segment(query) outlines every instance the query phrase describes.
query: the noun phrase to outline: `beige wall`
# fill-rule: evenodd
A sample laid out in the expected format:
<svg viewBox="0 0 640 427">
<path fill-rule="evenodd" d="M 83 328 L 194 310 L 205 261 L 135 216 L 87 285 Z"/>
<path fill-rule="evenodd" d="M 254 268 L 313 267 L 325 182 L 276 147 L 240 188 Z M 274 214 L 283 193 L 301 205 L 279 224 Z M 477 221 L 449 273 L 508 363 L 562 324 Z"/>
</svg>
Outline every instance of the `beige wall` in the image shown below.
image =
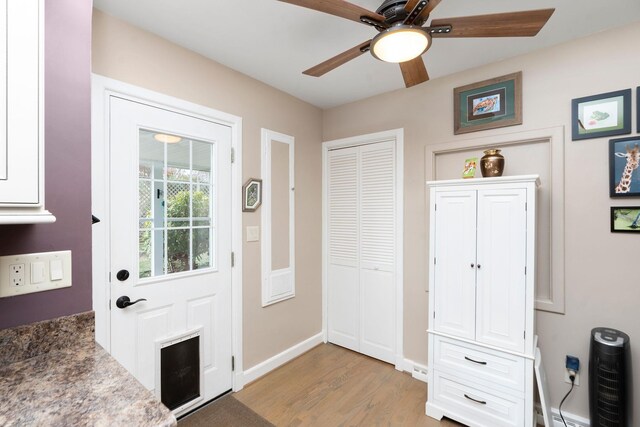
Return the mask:
<svg viewBox="0 0 640 427">
<path fill-rule="evenodd" d="M 249 368 L 320 332 L 321 326 L 321 110 L 264 84 L 94 9 L 92 66 L 95 73 L 243 117 L 243 169 L 244 181 L 250 177 L 260 178 L 260 131 L 263 127 L 295 137 L 296 189 L 296 224 L 302 232 L 296 233 L 296 297 L 265 308 L 261 308 L 260 265 L 260 242 L 243 243 L 243 311 L 244 369 Z M 243 213 L 243 226 L 260 225 L 260 210 L 254 213 Z"/>
<path fill-rule="evenodd" d="M 516 71 L 523 70 L 524 125 L 476 133 L 477 137 L 533 130 L 559 126 L 565 126 L 565 159 L 566 315 L 537 311 L 537 327 L 550 385 L 552 407 L 556 407 L 569 386 L 562 381 L 565 354 L 577 355 L 581 361 L 581 384 L 562 408 L 588 418 L 588 399 L 587 380 L 589 335 L 591 328 L 605 325 L 623 330 L 631 336 L 633 357 L 637 360 L 640 353 L 640 329 L 639 314 L 640 290 L 638 275 L 640 241 L 637 236 L 609 233 L 609 207 L 613 205 L 640 205 L 640 199 L 613 200 L 608 197 L 608 138 L 571 142 L 570 112 L 573 98 L 634 87 L 633 128 L 635 134 L 635 87 L 640 85 L 640 56 L 635 53 L 640 35 L 640 26 L 636 24 L 553 48 L 435 80 L 416 87 L 381 95 L 324 112 L 323 139 L 329 140 L 397 128 L 405 128 L 405 291 L 404 295 L 405 357 L 424 363 L 427 358 L 427 294 L 425 290 L 427 237 L 424 180 L 432 172 L 425 169 L 425 149 L 427 145 L 457 141 L 473 135 L 453 136 L 453 88 Z M 635 369 L 634 388 L 640 391 L 640 369 Z M 634 407 L 640 408 L 640 393 L 635 393 Z"/>
</svg>

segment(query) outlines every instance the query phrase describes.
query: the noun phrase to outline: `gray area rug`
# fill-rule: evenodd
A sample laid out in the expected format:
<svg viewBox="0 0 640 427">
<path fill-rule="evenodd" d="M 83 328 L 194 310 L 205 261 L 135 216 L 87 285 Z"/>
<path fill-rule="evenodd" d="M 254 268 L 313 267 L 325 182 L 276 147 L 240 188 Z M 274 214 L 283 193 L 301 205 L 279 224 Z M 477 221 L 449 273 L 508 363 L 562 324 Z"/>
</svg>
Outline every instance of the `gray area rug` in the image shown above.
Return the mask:
<svg viewBox="0 0 640 427">
<path fill-rule="evenodd" d="M 237 400 L 231 395 L 226 395 L 199 409 L 195 412 L 178 421 L 178 427 L 210 427 L 214 426 L 235 427 L 275 427 L 274 425 Z"/>
</svg>

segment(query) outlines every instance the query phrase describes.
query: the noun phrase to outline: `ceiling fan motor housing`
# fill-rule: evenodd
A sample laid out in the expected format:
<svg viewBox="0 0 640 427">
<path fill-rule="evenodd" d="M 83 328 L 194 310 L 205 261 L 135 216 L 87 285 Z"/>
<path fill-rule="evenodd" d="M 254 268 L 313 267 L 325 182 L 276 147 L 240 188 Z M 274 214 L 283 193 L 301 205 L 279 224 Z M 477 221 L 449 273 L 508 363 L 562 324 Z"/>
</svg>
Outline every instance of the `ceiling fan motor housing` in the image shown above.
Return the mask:
<svg viewBox="0 0 640 427">
<path fill-rule="evenodd" d="M 398 22 L 403 22 L 408 15 L 408 13 L 405 8 L 407 0 L 385 0 L 383 4 L 375 12 L 385 17 L 385 23 L 392 25 Z"/>
</svg>

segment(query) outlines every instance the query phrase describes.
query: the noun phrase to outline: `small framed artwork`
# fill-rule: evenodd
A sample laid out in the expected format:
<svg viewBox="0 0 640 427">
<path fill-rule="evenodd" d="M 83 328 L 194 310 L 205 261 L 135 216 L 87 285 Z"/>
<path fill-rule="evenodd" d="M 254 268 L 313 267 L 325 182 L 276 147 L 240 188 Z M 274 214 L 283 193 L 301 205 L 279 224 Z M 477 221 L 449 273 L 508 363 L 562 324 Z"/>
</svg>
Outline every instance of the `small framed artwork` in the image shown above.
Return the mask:
<svg viewBox="0 0 640 427">
<path fill-rule="evenodd" d="M 610 183 L 610 197 L 629 197 L 640 196 L 640 171 L 638 167 L 640 160 L 640 136 L 636 137 L 624 138 L 610 140 L 609 155 Z"/>
<path fill-rule="evenodd" d="M 611 232 L 623 232 L 640 233 L 640 206 L 627 206 L 623 207 L 611 207 Z"/>
<path fill-rule="evenodd" d="M 250 178 L 243 186 L 243 212 L 251 212 L 256 211 L 261 204 L 262 198 L 262 179 Z"/>
<path fill-rule="evenodd" d="M 522 124 L 522 71 L 460 87 L 454 89 L 454 135 L 478 131 Z"/>
<path fill-rule="evenodd" d="M 580 98 L 572 100 L 572 140 L 579 140 L 626 134 L 631 133 L 631 89 L 623 90 Z"/>
<path fill-rule="evenodd" d="M 477 156 L 472 158 L 469 158 L 465 160 L 464 164 L 464 168 L 462 174 L 462 178 L 466 179 L 469 178 L 474 178 L 476 172 L 478 160 Z"/>
</svg>

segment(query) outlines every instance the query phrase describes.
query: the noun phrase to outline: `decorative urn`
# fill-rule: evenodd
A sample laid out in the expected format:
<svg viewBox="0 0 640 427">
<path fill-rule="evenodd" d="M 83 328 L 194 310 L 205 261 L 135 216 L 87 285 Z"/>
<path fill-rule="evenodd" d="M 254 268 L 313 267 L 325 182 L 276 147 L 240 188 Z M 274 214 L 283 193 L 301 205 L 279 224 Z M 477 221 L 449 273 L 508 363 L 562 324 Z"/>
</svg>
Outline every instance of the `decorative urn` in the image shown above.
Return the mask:
<svg viewBox="0 0 640 427">
<path fill-rule="evenodd" d="M 500 153 L 501 149 L 488 149 L 484 151 L 484 155 L 480 161 L 480 166 L 481 172 L 483 177 L 497 177 L 502 176 L 504 169 L 505 159 Z"/>
</svg>

